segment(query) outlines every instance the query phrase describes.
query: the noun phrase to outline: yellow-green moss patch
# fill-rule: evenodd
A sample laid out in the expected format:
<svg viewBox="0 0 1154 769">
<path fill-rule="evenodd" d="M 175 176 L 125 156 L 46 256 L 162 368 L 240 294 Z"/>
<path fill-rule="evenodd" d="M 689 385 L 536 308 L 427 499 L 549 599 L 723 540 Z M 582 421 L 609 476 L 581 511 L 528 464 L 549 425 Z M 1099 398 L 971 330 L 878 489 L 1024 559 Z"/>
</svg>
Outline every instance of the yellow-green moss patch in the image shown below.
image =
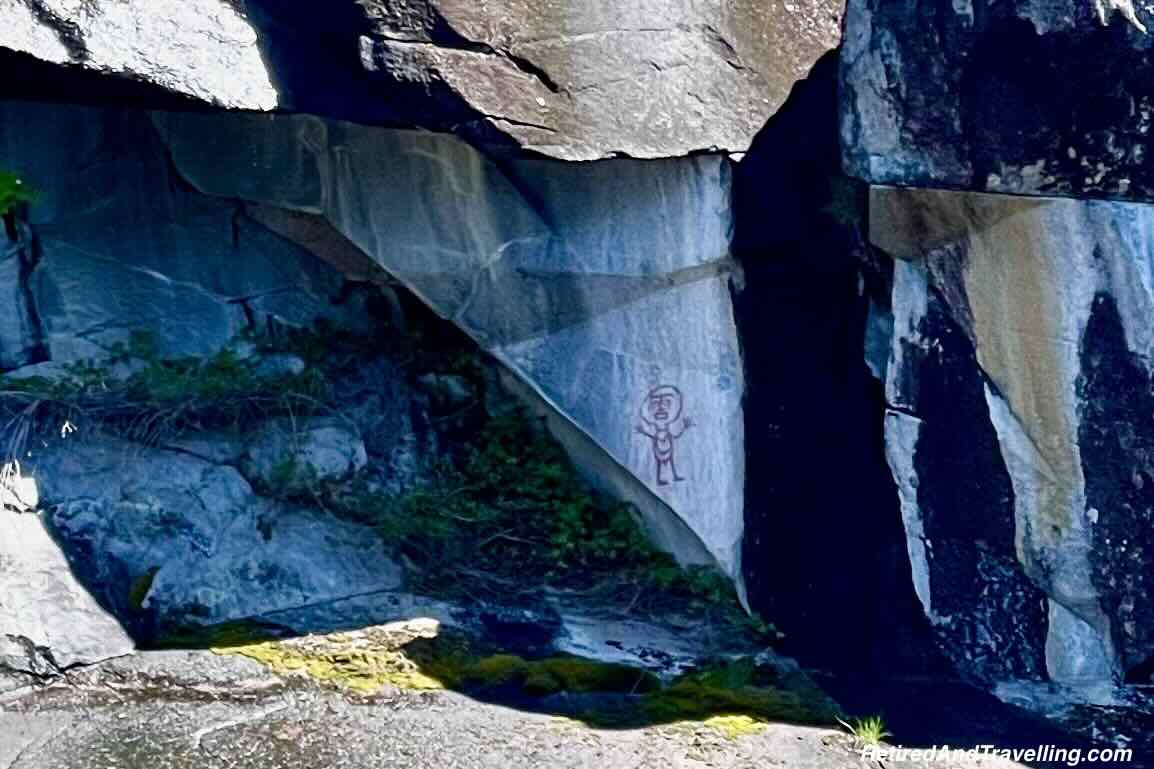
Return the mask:
<svg viewBox="0 0 1154 769">
<path fill-rule="evenodd" d="M 746 715 L 723 715 L 708 718 L 704 722 L 705 726 L 718 730 L 730 739 L 737 739 L 741 737 L 757 734 L 766 728 L 765 722 Z"/>
<path fill-rule="evenodd" d="M 252 638 L 242 643 L 212 644 L 214 652 L 244 656 L 262 663 L 280 675 L 303 675 L 317 681 L 362 693 L 372 693 L 387 685 L 413 690 L 455 689 L 478 692 L 499 690 L 512 695 L 543 696 L 562 692 L 624 694 L 642 694 L 658 690 L 661 682 L 651 673 L 630 667 L 569 656 L 558 656 L 536 660 L 506 653 L 480 654 L 463 637 L 449 633 L 443 634 L 433 620 L 417 620 L 344 633 L 280 640 Z"/>
<path fill-rule="evenodd" d="M 417 666 L 400 652 L 378 649 L 334 648 L 330 650 L 307 649 L 289 643 L 273 641 L 225 649 L 226 653 L 244 656 L 262 663 L 278 674 L 287 675 L 302 674 L 314 680 L 361 693 L 373 693 L 388 685 L 411 690 L 433 690 L 445 688 L 441 682 L 421 672 Z"/>
<path fill-rule="evenodd" d="M 215 647 L 217 653 L 243 656 L 262 663 L 281 676 L 303 675 L 316 681 L 363 694 L 373 693 L 388 685 L 411 690 L 433 690 L 446 688 L 440 680 L 424 672 L 419 664 L 404 654 L 404 648 L 418 639 L 436 637 L 439 625 L 434 620 L 415 620 L 407 622 L 374 627 L 352 632 Z"/>
</svg>

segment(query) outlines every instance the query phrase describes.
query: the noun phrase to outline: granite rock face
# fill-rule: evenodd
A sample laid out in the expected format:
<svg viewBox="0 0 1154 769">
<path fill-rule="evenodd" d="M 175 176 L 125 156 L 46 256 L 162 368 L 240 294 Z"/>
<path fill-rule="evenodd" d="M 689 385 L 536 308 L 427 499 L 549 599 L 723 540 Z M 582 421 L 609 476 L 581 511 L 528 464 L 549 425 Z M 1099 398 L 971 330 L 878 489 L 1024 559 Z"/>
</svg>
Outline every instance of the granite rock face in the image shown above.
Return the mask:
<svg viewBox="0 0 1154 769">
<path fill-rule="evenodd" d="M 893 290 L 894 333 L 887 382 L 886 447 L 899 489 L 917 592 L 939 636 L 963 668 L 985 679 L 1044 677 L 1066 683 L 1136 680 L 1154 659 L 1154 584 L 1154 486 L 1151 482 L 1151 376 L 1154 267 L 1149 246 L 1154 229 L 1154 210 L 1142 204 L 1101 203 L 938 192 L 874 190 L 872 241 L 896 260 Z"/>
<path fill-rule="evenodd" d="M 730 161 L 717 155 L 651 162 L 622 159 L 582 165 L 523 158 L 495 162 L 456 137 L 357 125 L 313 117 L 143 112 L 10 103 L 0 110 L 0 166 L 16 167 L 43 196 L 30 211 L 37 260 L 13 292 L 26 286 L 40 321 L 31 338 L 0 339 L 0 351 L 41 344 L 47 367 L 106 354 L 142 328 L 153 332 L 161 357 L 204 356 L 226 347 L 239 332 L 277 324 L 308 326 L 319 317 L 353 329 L 363 311 L 349 285 L 400 283 L 506 364 L 527 386 L 521 400 L 539 402 L 562 418 L 550 422 L 594 482 L 636 503 L 657 543 L 687 563 L 717 563 L 740 583 L 744 477 L 743 376 L 730 298 Z M 389 431 L 370 426 L 362 440 L 380 442 Z M 270 460 L 251 478 L 266 477 L 278 460 Z"/>
<path fill-rule="evenodd" d="M 38 677 L 54 675 L 73 666 L 93 663 L 132 653 L 135 644 L 118 622 L 73 578 L 66 557 L 38 515 L 20 514 L 5 509 L 0 511 L 3 516 L 3 535 L 0 539 L 0 684 L 5 672 L 23 673 Z"/>
<path fill-rule="evenodd" d="M 311 486 L 320 483 L 344 480 L 367 465 L 367 455 L 363 440 L 352 427 L 337 420 L 324 418 L 298 419 L 283 418 L 268 421 L 249 441 L 241 461 L 241 468 L 248 480 L 266 488 L 274 488 L 288 496 L 307 494 Z"/>
<path fill-rule="evenodd" d="M 147 113 L 7 102 L 0 104 L 0 168 L 17 170 L 37 191 L 36 204 L 29 209 L 29 228 L 18 245 L 3 239 L 0 268 L 6 300 L 0 312 L 0 367 L 7 369 L 48 360 L 60 363 L 105 356 L 117 344 L 127 343 L 134 328 L 151 330 L 159 355 L 170 357 L 211 355 L 244 329 L 263 328 L 271 321 L 306 327 L 318 318 L 347 319 L 338 303 L 345 278 L 315 255 L 277 235 L 247 215 L 239 203 L 201 196 L 173 175 Z"/>
<path fill-rule="evenodd" d="M 0 4 L 0 16 L 5 20 L 0 30 L 0 47 L 28 53 L 48 62 L 79 65 L 107 74 L 128 75 L 216 106 L 265 110 L 277 107 L 277 95 L 260 54 L 255 30 L 233 4 L 219 0 L 161 3 L 143 1 L 95 3 L 84 0 L 3 0 Z"/>
<path fill-rule="evenodd" d="M 995 192 L 1154 200 L 1154 166 L 1147 150 L 1154 109 L 1154 16 L 1147 5 L 1126 0 L 1078 0 L 991 2 L 985 0 L 894 2 L 887 0 L 849 0 L 842 60 L 842 136 L 847 172 L 873 183 L 917 187 L 944 187 Z"/>
<path fill-rule="evenodd" d="M 233 465 L 208 460 L 184 450 L 155 448 L 107 439 L 89 443 L 64 439 L 36 453 L 26 469 L 40 483 L 43 517 L 70 555 L 71 566 L 80 581 L 140 637 L 148 638 L 157 628 L 227 621 L 357 594 L 398 588 L 402 576 L 374 529 L 343 521 L 319 510 L 284 504 L 259 496 Z"/>
<path fill-rule="evenodd" d="M 48 61 L 121 76 L 213 106 L 261 111 L 288 110 L 372 123 L 452 129 L 486 144 L 521 147 L 562 159 L 582 160 L 612 156 L 669 157 L 702 150 L 745 151 L 755 133 L 784 101 L 792 87 L 839 38 L 842 3 L 835 0 L 800 0 L 793 2 L 654 0 L 626 3 L 603 0 L 540 3 L 500 0 L 479 5 L 471 0 L 334 0 L 319 14 L 315 4 L 301 0 L 196 0 L 192 2 L 97 0 L 81 3 L 68 0 L 1 0 L 0 46 Z"/>
<path fill-rule="evenodd" d="M 506 159 L 499 165 L 455 137 L 373 128 L 303 116 L 207 116 L 184 113 L 156 113 L 153 118 L 180 174 L 204 194 L 320 215 L 364 253 L 502 361 L 575 429 L 589 437 L 616 465 L 592 473 L 599 484 L 620 488 L 622 470 L 642 484 L 626 496 L 638 504 L 660 544 L 690 562 L 712 558 L 739 582 L 743 517 L 744 445 L 742 415 L 743 376 L 729 289 L 730 167 L 722 156 L 703 156 L 655 163 L 621 159 L 583 166 L 531 159 Z"/>
</svg>

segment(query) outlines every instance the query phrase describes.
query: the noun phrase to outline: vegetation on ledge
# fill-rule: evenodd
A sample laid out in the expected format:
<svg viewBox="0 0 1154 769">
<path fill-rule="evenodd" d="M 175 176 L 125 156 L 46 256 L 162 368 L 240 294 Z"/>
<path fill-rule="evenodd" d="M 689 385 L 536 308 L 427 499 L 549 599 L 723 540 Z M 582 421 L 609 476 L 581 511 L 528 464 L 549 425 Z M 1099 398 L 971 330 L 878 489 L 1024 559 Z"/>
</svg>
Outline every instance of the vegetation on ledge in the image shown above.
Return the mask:
<svg viewBox="0 0 1154 769">
<path fill-rule="evenodd" d="M 214 647 L 217 653 L 243 656 L 255 660 L 281 676 L 306 678 L 363 697 L 394 688 L 413 691 L 454 690 L 484 700 L 567 714 L 591 726 L 619 728 L 654 723 L 700 723 L 734 738 L 759 731 L 768 722 L 831 724 L 837 713 L 832 703 L 818 690 L 785 678 L 747 658 L 720 662 L 664 682 L 650 672 L 629 666 L 564 655 L 533 659 L 476 646 L 457 632 L 444 630 L 431 620 L 416 620 L 343 633 L 280 640 L 252 638 L 261 628 L 250 628 L 248 639 L 233 626 L 223 628 Z"/>
<path fill-rule="evenodd" d="M 667 554 L 654 548 L 643 532 L 632 507 L 594 492 L 581 480 L 556 442 L 519 416 L 490 419 L 438 468 L 434 483 L 399 498 L 382 496 L 355 482 L 336 488 L 324 501 L 329 509 L 373 526 L 417 568 L 416 588 L 422 592 L 461 591 L 474 598 L 538 595 L 542 587 L 579 591 L 637 614 L 685 610 L 703 615 L 702 621 L 777 640 L 776 630 L 758 618 L 745 614 L 727 578 L 709 567 L 682 568 Z"/>
<path fill-rule="evenodd" d="M 7 419 L 12 440 L 8 456 L 18 456 L 31 435 L 55 432 L 62 425 L 82 425 L 88 433 L 105 432 L 143 443 L 157 443 L 191 430 L 230 429 L 240 432 L 270 417 L 342 413 L 334 385 L 359 362 L 383 355 L 399 363 L 413 381 L 426 374 L 457 377 L 474 389 L 477 402 L 446 419 L 433 418 L 442 451 L 437 463 L 417 487 L 402 495 L 383 493 L 376 467 L 338 483 L 305 483 L 291 490 L 265 489 L 271 496 L 292 499 L 374 527 L 407 566 L 409 587 L 427 595 L 510 602 L 540 600 L 542 589 L 578 593 L 590 602 L 629 615 L 679 614 L 721 632 L 777 640 L 775 628 L 741 608 L 729 579 L 711 568 L 683 568 L 649 542 L 632 507 L 596 493 L 581 479 L 560 447 L 543 428 L 515 412 L 493 417 L 482 403 L 485 383 L 483 356 L 460 341 L 419 337 L 388 341 L 389 349 L 375 348 L 322 327 L 313 331 L 239 340 L 254 356 L 228 348 L 206 359 L 162 357 L 151 334 L 135 332 L 103 361 L 72 364 L 52 378 L 5 378 L 0 386 L 0 419 Z M 304 364 L 299 373 L 266 373 L 258 363 L 267 354 L 291 354 Z M 285 468 L 284 478 L 308 477 L 293 468 Z"/>
</svg>

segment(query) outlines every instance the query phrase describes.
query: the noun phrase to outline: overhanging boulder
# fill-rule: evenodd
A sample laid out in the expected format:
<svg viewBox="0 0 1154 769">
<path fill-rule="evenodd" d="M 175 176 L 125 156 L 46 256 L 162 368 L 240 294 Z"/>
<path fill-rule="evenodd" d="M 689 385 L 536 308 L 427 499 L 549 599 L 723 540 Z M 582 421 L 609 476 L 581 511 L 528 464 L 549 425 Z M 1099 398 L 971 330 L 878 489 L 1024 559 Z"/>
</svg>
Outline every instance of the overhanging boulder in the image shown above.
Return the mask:
<svg viewBox="0 0 1154 769">
<path fill-rule="evenodd" d="M 583 160 L 613 156 L 668 157 L 706 150 L 741 152 L 818 58 L 838 42 L 842 3 L 838 0 L 804 0 L 775 7 L 753 0 L 724 3 L 658 0 L 624 3 L 613 0 L 527 4 L 521 0 L 403 0 L 399 2 L 332 0 L 321 9 L 305 0 L 91 0 L 80 4 L 68 0 L 0 0 L 0 46 L 50 62 L 118 76 L 210 106 L 261 111 L 297 111 L 376 124 L 413 125 L 456 131 L 487 144 L 522 147 L 562 159 Z M 26 97 L 46 98 L 18 82 L 0 88 Z M 20 61 L 6 65 L 7 80 L 46 80 L 13 73 Z M 62 98 L 85 100 L 84 93 Z"/>
</svg>

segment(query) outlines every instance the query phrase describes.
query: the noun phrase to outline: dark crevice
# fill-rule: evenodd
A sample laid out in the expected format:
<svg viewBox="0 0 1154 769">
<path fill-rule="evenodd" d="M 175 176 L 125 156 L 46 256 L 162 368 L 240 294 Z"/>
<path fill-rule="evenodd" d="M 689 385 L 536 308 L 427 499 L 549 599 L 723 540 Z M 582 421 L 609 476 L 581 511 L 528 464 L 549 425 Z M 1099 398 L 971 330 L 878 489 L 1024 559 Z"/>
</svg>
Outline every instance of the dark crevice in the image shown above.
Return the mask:
<svg viewBox="0 0 1154 769">
<path fill-rule="evenodd" d="M 1078 442 L 1085 480 L 1086 506 L 1099 512 L 1092 530 L 1091 577 L 1103 608 L 1116 629 L 1113 640 L 1127 677 L 1138 677 L 1152 669 L 1151 654 L 1154 649 L 1154 519 L 1154 487 L 1145 480 L 1154 476 L 1154 437 L 1149 428 L 1150 413 L 1154 413 L 1154 382 L 1143 360 L 1128 348 L 1124 325 L 1113 296 L 1103 293 L 1096 295 L 1081 344 L 1081 374 L 1076 385 L 1080 407 Z"/>
<path fill-rule="evenodd" d="M 178 94 L 161 87 L 118 75 L 87 69 L 79 65 L 63 66 L 40 60 L 29 54 L 14 51 L 0 47 L 0 71 L 4 72 L 4 77 L 0 79 L 0 99 L 62 103 L 108 107 L 147 108 L 203 112 L 212 110 L 209 106 L 190 97 Z"/>
<path fill-rule="evenodd" d="M 544 124 L 521 120 L 507 116 L 490 114 L 485 113 L 484 117 L 491 121 L 502 122 L 517 126 L 537 129 L 552 133 L 557 133 L 557 129 Z"/>
<path fill-rule="evenodd" d="M 52 9 L 42 0 L 22 0 L 24 5 L 28 8 L 38 23 L 51 30 L 68 52 L 70 60 L 76 63 L 82 63 L 88 61 L 91 55 L 79 25 L 75 22 L 62 16 Z"/>
<path fill-rule="evenodd" d="M 562 89 L 545 70 L 538 66 L 528 59 L 524 57 L 516 55 L 506 50 L 502 50 L 498 51 L 494 49 L 493 52 L 502 56 L 523 72 L 535 78 L 540 82 L 550 91 L 554 93 L 561 93 Z"/>
<path fill-rule="evenodd" d="M 49 361 L 50 356 L 46 341 L 47 336 L 32 287 L 33 275 L 42 259 L 42 250 L 40 242 L 34 231 L 30 230 L 28 247 L 22 251 L 19 278 L 21 289 L 24 299 L 29 327 L 28 337 L 33 341 L 26 353 L 27 365 Z"/>
<path fill-rule="evenodd" d="M 12 312 L 20 326 L 19 338 L 23 345 L 20 349 L 12 350 L 2 365 L 17 368 L 43 362 L 49 359 L 45 333 L 32 286 L 34 272 L 41 259 L 40 243 L 33 229 L 24 222 L 21 211 L 8 211 L 3 218 L 6 238 L 10 241 L 8 257 L 16 261 L 15 284 L 16 306 Z"/>
<path fill-rule="evenodd" d="M 757 137 L 734 176 L 734 253 L 744 272 L 745 287 L 734 299 L 746 369 L 746 532 L 742 563 L 752 605 L 786 633 L 786 650 L 811 666 L 870 675 L 922 675 L 941 666 L 915 594 L 896 490 L 884 457 L 884 390 L 865 364 L 864 337 L 869 300 L 858 287 L 877 278 L 865 265 L 872 257 L 864 241 L 865 218 L 864 189 L 841 175 L 837 129 L 836 51 L 824 57 Z"/>
</svg>

